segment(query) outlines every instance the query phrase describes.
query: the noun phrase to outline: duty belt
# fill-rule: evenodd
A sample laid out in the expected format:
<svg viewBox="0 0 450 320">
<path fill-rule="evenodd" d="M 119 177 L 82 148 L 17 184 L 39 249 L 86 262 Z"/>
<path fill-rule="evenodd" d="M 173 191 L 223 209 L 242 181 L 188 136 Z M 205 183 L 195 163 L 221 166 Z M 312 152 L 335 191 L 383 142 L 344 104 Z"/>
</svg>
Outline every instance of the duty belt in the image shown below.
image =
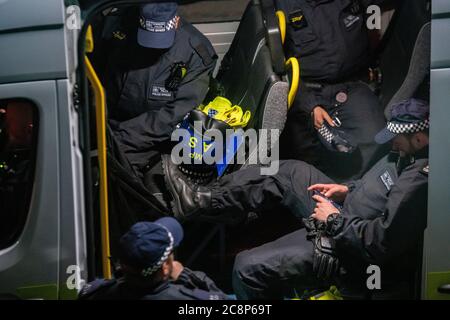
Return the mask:
<svg viewBox="0 0 450 320">
<path fill-rule="evenodd" d="M 360 81 L 369 82 L 381 79 L 381 71 L 377 68 L 367 68 L 353 74 L 347 77 L 344 77 L 334 81 L 329 81 L 325 80 L 321 81 L 307 80 L 303 80 L 303 84 L 308 88 L 313 89 L 320 89 L 329 86 L 337 85 L 352 82 L 356 82 Z"/>
</svg>

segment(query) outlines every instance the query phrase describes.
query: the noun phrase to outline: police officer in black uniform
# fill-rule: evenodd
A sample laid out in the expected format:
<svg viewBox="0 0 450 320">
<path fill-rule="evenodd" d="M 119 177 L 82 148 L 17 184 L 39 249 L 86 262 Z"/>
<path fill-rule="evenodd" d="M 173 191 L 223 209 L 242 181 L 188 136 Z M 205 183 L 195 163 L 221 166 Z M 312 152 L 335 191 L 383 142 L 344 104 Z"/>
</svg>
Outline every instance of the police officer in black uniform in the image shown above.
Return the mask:
<svg viewBox="0 0 450 320">
<path fill-rule="evenodd" d="M 225 176 L 218 182 L 210 187 L 192 186 L 176 171 L 176 167 L 165 161 L 165 173 L 176 203 L 175 209 L 186 215 L 202 214 L 222 218 L 238 213 L 243 216 L 249 212 L 279 212 L 280 207 L 286 209 L 304 221 L 305 228 L 288 235 L 276 241 L 239 254 L 235 260 L 234 288 L 238 298 L 282 298 L 284 288 L 297 284 L 313 287 L 326 283 L 317 279 L 312 271 L 329 281 L 336 275 L 347 284 L 365 284 L 367 264 L 378 264 L 383 271 L 383 287 L 387 287 L 388 283 L 402 280 L 416 264 L 411 258 L 426 225 L 428 168 L 428 149 L 429 105 L 423 101 L 410 99 L 393 106 L 391 121 L 376 137 L 376 141 L 381 144 L 393 139 L 393 152 L 380 160 L 361 179 L 340 185 L 311 165 L 295 160 L 280 161 L 279 172 L 272 176 L 262 176 L 259 167 L 252 167 Z M 339 260 L 346 271 L 338 274 Z"/>
<path fill-rule="evenodd" d="M 120 260 L 123 276 L 112 280 L 99 279 L 87 284 L 80 292 L 79 299 L 84 300 L 222 300 L 228 297 L 203 273 L 190 270 L 174 259 L 173 251 L 181 243 L 183 236 L 183 230 L 180 224 L 174 218 L 166 217 L 153 222 L 140 222 L 134 225 L 120 240 Z"/>
<path fill-rule="evenodd" d="M 185 115 L 202 103 L 208 89 L 210 76 L 215 66 L 217 57 L 212 46 L 206 37 L 193 26 L 177 15 L 177 2 L 158 2 L 143 5 L 137 13 L 135 8 L 115 9 L 106 16 L 102 35 L 108 55 L 107 65 L 103 67 L 102 80 L 106 88 L 109 116 L 112 129 L 121 149 L 125 154 L 138 175 L 142 177 L 151 158 L 158 157 L 161 150 L 167 143 L 176 125 L 182 121 Z"/>
<path fill-rule="evenodd" d="M 281 298 L 285 289 L 294 285 L 304 288 L 314 288 L 335 282 L 353 296 L 357 293 L 364 298 L 370 297 L 370 291 L 365 284 L 368 277 L 366 272 L 369 265 L 377 265 L 381 271 L 381 295 L 399 284 L 406 283 L 406 291 L 400 292 L 398 298 L 413 297 L 411 280 L 417 265 L 417 249 L 426 226 L 428 175 L 428 106 L 421 101 L 409 100 L 394 106 L 391 119 L 386 128 L 377 135 L 376 139 L 380 144 L 394 138 L 393 149 L 400 152 L 400 157 L 387 156 L 381 160 L 360 180 L 342 185 L 334 184 L 330 179 L 311 167 L 298 163 L 296 170 L 300 171 L 299 178 L 311 185 L 308 190 L 320 192 L 312 197 L 316 203 L 313 211 L 301 212 L 305 216 L 314 211 L 310 219 L 322 223 L 324 232 L 321 237 L 307 241 L 309 229 L 302 229 L 265 245 L 239 254 L 235 262 L 233 283 L 237 296 L 241 298 Z M 304 192 L 295 188 L 295 192 L 305 196 L 307 192 L 304 184 Z M 326 249 L 322 248 L 324 236 Z M 308 207 L 314 206 L 311 202 Z"/>
<path fill-rule="evenodd" d="M 296 99 L 288 114 L 287 122 L 281 137 L 280 151 L 282 159 L 295 159 L 302 160 L 314 165 L 332 177 L 341 180 L 361 177 L 372 165 L 388 151 L 373 142 L 373 137 L 383 126 L 385 121 L 382 109 L 377 98 L 366 83 L 359 80 L 367 78 L 370 53 L 365 15 L 366 8 L 369 4 L 382 1 L 364 0 L 276 0 L 277 7 L 285 13 L 287 20 L 285 51 L 286 57 L 295 56 L 300 60 L 302 83 Z M 344 140 L 341 144 L 337 139 Z M 332 139 L 333 135 L 339 138 Z"/>
</svg>

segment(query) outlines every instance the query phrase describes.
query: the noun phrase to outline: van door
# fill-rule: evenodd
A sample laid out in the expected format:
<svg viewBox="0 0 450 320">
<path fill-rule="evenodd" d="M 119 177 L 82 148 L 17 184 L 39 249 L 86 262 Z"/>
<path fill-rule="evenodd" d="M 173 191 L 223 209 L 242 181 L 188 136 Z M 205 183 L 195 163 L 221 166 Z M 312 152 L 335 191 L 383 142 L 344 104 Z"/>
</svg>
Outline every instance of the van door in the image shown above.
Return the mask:
<svg viewBox="0 0 450 320">
<path fill-rule="evenodd" d="M 0 296 L 11 296 L 30 299 L 52 299 L 76 297 L 77 291 L 86 275 L 86 256 L 82 162 L 81 150 L 79 145 L 78 110 L 73 101 L 74 93 L 76 58 L 77 24 L 66 23 L 70 19 L 76 19 L 79 11 L 66 8 L 62 0 L 49 0 L 42 2 L 19 0 L 3 0 L 0 4 L 0 129 L 0 225 L 4 226 L 0 240 Z"/>
<path fill-rule="evenodd" d="M 428 226 L 425 233 L 424 252 L 423 299 L 443 299 L 450 300 L 450 204 L 449 200 L 450 180 L 450 128 L 448 121 L 450 114 L 450 46 L 448 34 L 450 27 L 450 3 L 446 0 L 433 0 L 432 17 L 431 82 L 431 108 L 430 149 L 429 193 Z"/>
</svg>

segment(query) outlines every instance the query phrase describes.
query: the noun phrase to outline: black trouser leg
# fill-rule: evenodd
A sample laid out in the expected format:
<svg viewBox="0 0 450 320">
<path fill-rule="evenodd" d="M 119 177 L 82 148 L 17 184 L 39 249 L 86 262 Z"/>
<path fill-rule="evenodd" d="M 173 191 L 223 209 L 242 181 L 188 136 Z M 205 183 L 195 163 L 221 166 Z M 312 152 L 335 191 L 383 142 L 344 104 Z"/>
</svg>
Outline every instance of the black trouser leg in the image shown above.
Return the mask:
<svg viewBox="0 0 450 320">
<path fill-rule="evenodd" d="M 309 216 L 312 212 L 315 206 L 315 202 L 312 198 L 312 193 L 307 190 L 310 185 L 318 183 L 333 183 L 333 181 L 321 172 L 310 165 L 304 162 L 293 160 L 279 161 L 279 169 L 277 174 L 268 176 L 261 175 L 260 168 L 256 166 L 235 172 L 222 178 L 212 189 L 212 206 L 213 210 L 221 213 L 234 212 L 239 211 L 245 214 L 249 212 L 264 212 L 275 210 L 281 206 L 287 208 L 295 215 L 300 218 Z"/>
<path fill-rule="evenodd" d="M 280 159 L 295 159 L 304 161 L 317 167 L 319 165 L 323 150 L 313 125 L 311 115 L 301 110 L 301 107 L 297 99 L 289 112 L 285 126 L 285 127 L 280 136 Z"/>
<path fill-rule="evenodd" d="M 233 289 L 238 299 L 282 299 L 295 288 L 308 288 L 313 289 L 326 284 L 316 278 L 312 270 L 313 260 L 313 243 L 306 239 L 306 230 L 301 229 L 276 240 L 250 250 L 243 251 L 236 256 L 232 275 Z"/>
</svg>

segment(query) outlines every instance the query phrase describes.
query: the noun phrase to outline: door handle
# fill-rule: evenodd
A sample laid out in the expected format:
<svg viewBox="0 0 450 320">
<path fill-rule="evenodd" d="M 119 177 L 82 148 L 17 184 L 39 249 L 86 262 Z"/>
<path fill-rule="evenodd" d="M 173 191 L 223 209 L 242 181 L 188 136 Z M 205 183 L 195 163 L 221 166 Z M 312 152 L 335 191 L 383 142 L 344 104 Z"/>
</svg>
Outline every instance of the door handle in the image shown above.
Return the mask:
<svg viewBox="0 0 450 320">
<path fill-rule="evenodd" d="M 450 294 L 450 284 L 445 284 L 438 287 L 438 292 L 444 294 Z"/>
</svg>

